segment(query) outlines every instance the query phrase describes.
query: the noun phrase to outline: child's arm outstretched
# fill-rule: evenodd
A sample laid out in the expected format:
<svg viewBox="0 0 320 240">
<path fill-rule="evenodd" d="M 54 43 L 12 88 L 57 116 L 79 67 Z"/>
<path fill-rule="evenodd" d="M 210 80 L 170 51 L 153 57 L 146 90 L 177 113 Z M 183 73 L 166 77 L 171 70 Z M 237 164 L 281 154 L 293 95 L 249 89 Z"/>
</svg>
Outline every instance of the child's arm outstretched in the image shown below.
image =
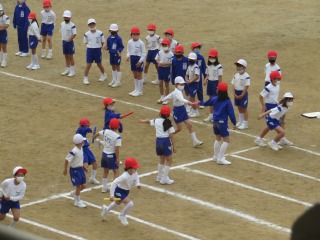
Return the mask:
<svg viewBox="0 0 320 240">
<path fill-rule="evenodd" d="M 259 120 L 262 119 L 262 118 L 272 112 L 271 111 L 271 110 L 268 111 L 263 113 L 259 115 L 257 119 Z"/>
</svg>

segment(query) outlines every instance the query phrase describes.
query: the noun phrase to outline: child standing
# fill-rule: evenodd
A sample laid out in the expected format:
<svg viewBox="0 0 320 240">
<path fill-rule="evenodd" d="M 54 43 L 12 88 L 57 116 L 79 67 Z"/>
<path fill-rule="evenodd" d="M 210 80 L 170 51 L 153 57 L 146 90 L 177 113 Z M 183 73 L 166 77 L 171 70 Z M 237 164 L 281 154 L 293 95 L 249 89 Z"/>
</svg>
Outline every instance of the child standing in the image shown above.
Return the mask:
<svg viewBox="0 0 320 240">
<path fill-rule="evenodd" d="M 250 85 L 250 77 L 248 73 L 246 73 L 247 62 L 243 59 L 239 59 L 238 61 L 234 63 L 236 66 L 237 73 L 234 76 L 231 82 L 231 83 L 233 87 L 234 103 L 238 108 L 239 114 L 239 121 L 236 125 L 238 129 L 242 130 L 248 128 L 248 108 L 247 110 L 248 104 L 248 89 Z"/>
<path fill-rule="evenodd" d="M 169 118 L 171 111 L 170 107 L 164 105 L 160 110 L 160 118 L 153 119 L 151 120 L 147 120 L 139 119 L 139 122 L 144 123 L 149 123 L 150 125 L 155 127 L 156 131 L 156 153 L 160 158 L 158 166 L 158 175 L 156 181 L 162 184 L 166 184 L 170 185 L 174 183 L 174 180 L 171 180 L 168 175 L 172 164 L 172 152 L 176 153 L 175 146 L 173 136 L 175 131 Z"/>
<path fill-rule="evenodd" d="M 266 64 L 264 69 L 265 75 L 265 86 L 267 86 L 270 82 L 270 73 L 273 71 L 278 71 L 281 75 L 281 70 L 279 66 L 275 63 L 277 58 L 277 52 L 275 51 L 269 51 L 268 54 L 268 59 L 269 63 Z"/>
<path fill-rule="evenodd" d="M 169 50 L 170 41 L 167 39 L 163 39 L 161 43 L 162 50 L 159 51 L 156 56 L 155 59 L 157 61 L 158 69 L 159 88 L 160 94 L 160 99 L 156 102 L 164 104 L 168 104 L 168 101 L 162 101 L 165 93 L 165 96 L 169 94 L 170 70 L 172 62 L 173 53 Z M 164 92 L 163 85 L 165 85 L 165 90 Z"/>
<path fill-rule="evenodd" d="M 41 39 L 39 30 L 39 26 L 36 18 L 36 14 L 33 12 L 31 12 L 28 17 L 30 24 L 28 31 L 29 42 L 29 46 L 31 50 L 31 63 L 25 68 L 35 70 L 41 69 L 40 68 L 38 61 L 38 56 L 36 52 L 36 49 L 38 45 L 38 42 L 41 42 Z"/>
<path fill-rule="evenodd" d="M 229 165 L 232 163 L 225 159 L 224 155 L 226 151 L 229 144 L 229 142 L 228 117 L 234 126 L 233 128 L 236 129 L 236 119 L 231 101 L 228 95 L 228 85 L 224 82 L 220 82 L 217 87 L 218 91 L 218 95 L 211 98 L 203 104 L 206 106 L 213 106 L 214 110 L 213 115 L 213 131 L 216 136 L 216 139 L 214 143 L 214 152 L 213 161 L 215 161 L 221 165 Z M 221 140 L 223 141 L 221 145 Z"/>
<path fill-rule="evenodd" d="M 139 177 L 137 170 L 140 166 L 135 158 L 126 158 L 125 163 L 125 172 L 120 176 L 113 181 L 111 185 L 110 192 L 110 200 L 112 201 L 116 198 L 120 198 L 120 200 L 111 203 L 109 206 L 103 205 L 101 215 L 104 221 L 108 213 L 122 203 L 126 204 L 122 212 L 118 216 L 118 218 L 123 225 L 128 225 L 128 222 L 126 216 L 128 212 L 133 206 L 133 202 L 129 197 L 129 193 L 132 188 L 136 186 L 139 189 L 141 189 Z"/>
<path fill-rule="evenodd" d="M 118 34 L 118 25 L 114 23 L 110 25 L 109 30 L 109 31 L 111 35 L 107 38 L 105 50 L 109 51 L 110 57 L 110 64 L 112 68 L 112 81 L 107 85 L 115 88 L 121 86 L 121 77 L 122 73 L 120 69 L 121 59 L 121 54 L 124 48 L 122 41 L 122 39 Z"/>
<path fill-rule="evenodd" d="M 213 96 L 217 96 L 217 87 L 220 82 L 222 82 L 223 68 L 218 59 L 218 52 L 216 49 L 212 49 L 209 51 L 208 58 L 208 65 L 206 69 L 206 77 L 203 83 L 204 86 L 207 86 L 207 94 L 209 97 L 209 99 L 213 97 Z M 209 113 L 208 117 L 204 119 L 204 122 L 212 122 L 213 120 L 213 106 L 210 106 Z"/>
<path fill-rule="evenodd" d="M 146 63 L 144 69 L 144 76 L 143 74 L 144 83 L 146 83 L 146 81 L 148 70 L 150 63 L 152 63 L 155 65 L 156 71 L 158 68 L 158 64 L 155 58 L 159 51 L 159 49 L 161 42 L 162 41 L 160 36 L 156 34 L 155 35 L 156 29 L 156 25 L 154 24 L 149 24 L 147 29 L 148 31 L 148 36 L 145 38 L 146 42 L 146 46 L 148 49 L 146 60 Z"/>
<path fill-rule="evenodd" d="M 42 51 L 41 58 L 43 59 L 45 58 L 49 60 L 52 58 L 52 38 L 54 29 L 56 22 L 56 15 L 51 9 L 52 5 L 50 0 L 44 0 L 43 3 L 43 8 L 45 8 L 41 11 L 42 21 L 41 27 L 42 45 Z M 46 44 L 47 40 L 49 45 L 48 56 L 46 53 Z"/>
<path fill-rule="evenodd" d="M 173 109 L 173 117 L 176 124 L 175 134 L 181 131 L 182 129 L 182 122 L 183 124 L 184 122 L 188 129 L 192 139 L 193 143 L 193 147 L 197 147 L 203 144 L 203 142 L 198 140 L 194 131 L 185 107 L 184 104 L 193 105 L 198 103 L 191 102 L 185 99 L 184 99 L 182 91 L 183 91 L 186 82 L 184 81 L 183 77 L 179 76 L 175 78 L 175 90 L 165 97 L 164 97 L 163 101 L 166 101 L 172 99 L 174 108 Z"/>
<path fill-rule="evenodd" d="M 92 168 L 91 177 L 90 177 L 88 182 L 93 184 L 97 184 L 101 183 L 96 179 L 97 167 L 97 165 L 95 157 L 91 150 L 89 148 L 90 144 L 88 140 L 86 135 L 89 133 L 92 133 L 92 129 L 90 127 L 90 122 L 88 119 L 84 118 L 79 120 L 79 127 L 76 132 L 76 134 L 80 133 L 83 137 L 84 143 L 82 147 L 83 153 L 83 162 L 87 169 L 89 165 L 92 165 Z"/>
<path fill-rule="evenodd" d="M 188 58 L 183 55 L 184 53 L 184 47 L 181 45 L 179 45 L 175 47 L 174 52 L 174 56 L 172 60 L 171 75 L 171 79 L 172 85 L 176 85 L 174 81 L 176 77 L 180 76 L 184 78 L 186 76 L 186 72 L 188 67 Z"/>
<path fill-rule="evenodd" d="M 64 72 L 61 73 L 62 76 L 66 76 L 71 77 L 75 76 L 75 63 L 73 55 L 75 54 L 74 39 L 76 36 L 76 28 L 74 24 L 70 21 L 72 17 L 72 13 L 68 10 L 65 10 L 63 14 L 64 22 L 61 23 L 60 30 L 62 37 L 62 43 L 63 53 L 65 57 L 66 64 L 66 68 Z"/>
<path fill-rule="evenodd" d="M 19 51 L 14 55 L 18 56 L 25 57 L 29 55 L 28 40 L 28 33 L 27 35 L 29 24 L 28 17 L 30 13 L 30 9 L 29 8 L 25 2 L 25 0 L 18 0 L 14 12 L 13 22 L 13 26 L 16 30 L 17 28 L 18 39 Z"/>
<path fill-rule="evenodd" d="M 292 106 L 293 104 L 294 97 L 291 92 L 286 92 L 288 93 L 285 93 L 282 99 L 279 103 L 279 105 L 263 113 L 258 116 L 258 120 L 261 119 L 266 116 L 266 120 L 267 126 L 261 132 L 259 137 L 261 139 L 267 134 L 269 130 L 274 130 L 278 133 L 277 134 L 274 139 L 267 143 L 272 150 L 277 151 L 283 148 L 282 147 L 282 146 L 278 144 L 281 138 L 282 139 L 285 135 L 285 130 L 281 126 L 281 122 L 283 122 L 287 113 Z"/>
<path fill-rule="evenodd" d="M 69 163 L 70 165 L 69 172 L 72 184 L 72 185 L 76 187 L 76 190 L 71 192 L 71 196 L 73 196 L 75 201 L 74 202 L 74 206 L 81 208 L 85 208 L 86 204 L 80 200 L 80 193 L 84 188 L 85 190 L 86 177 L 84 171 L 87 171 L 83 163 L 83 152 L 82 147 L 84 143 L 82 134 L 75 134 L 73 138 L 73 141 L 75 145 L 75 147 L 70 151 L 65 160 L 63 175 L 66 176 L 68 171 L 67 168 Z"/>
<path fill-rule="evenodd" d="M 105 81 L 107 78 L 104 68 L 102 64 L 102 54 L 101 50 L 105 41 L 104 36 L 104 35 L 101 31 L 96 29 L 96 23 L 95 19 L 89 19 L 87 23 L 89 28 L 89 31 L 84 34 L 83 43 L 86 44 L 87 48 L 86 57 L 86 63 L 87 63 L 84 71 L 84 75 L 83 84 L 88 85 L 89 85 L 88 74 L 93 62 L 97 62 L 96 63 L 101 72 L 101 75 L 99 81 Z"/>
<path fill-rule="evenodd" d="M 195 103 L 195 97 L 197 93 L 199 85 L 200 79 L 200 69 L 196 63 L 197 57 L 196 53 L 191 53 L 188 55 L 188 59 L 189 65 L 186 74 L 185 78 L 188 85 L 188 90 L 189 100 L 194 103 Z M 189 117 L 193 117 L 192 118 L 201 116 L 198 110 L 199 106 L 198 104 L 194 104 L 190 110 L 189 115 Z"/>
<path fill-rule="evenodd" d="M 24 197 L 26 190 L 26 185 L 24 181 L 24 178 L 27 173 L 26 169 L 20 166 L 18 166 L 13 169 L 13 178 L 10 178 L 3 181 L 1 185 L 1 189 L 5 194 L 4 196 L 2 192 L 0 192 L 0 224 L 5 218 L 7 213 L 11 210 L 13 217 L 9 225 L 10 228 L 14 228 L 14 227 L 19 220 L 20 216 L 20 202 Z"/>
<path fill-rule="evenodd" d="M 119 150 L 121 146 L 121 136 L 116 132 L 119 128 L 120 124 L 119 120 L 115 118 L 110 120 L 109 129 L 102 130 L 94 135 L 94 140 L 99 136 L 103 136 L 103 140 L 97 139 L 98 143 L 103 145 L 104 147 L 102 154 L 101 161 L 101 166 L 104 170 L 102 180 L 103 185 L 102 186 L 102 193 L 108 192 L 108 186 L 107 186 L 109 170 L 112 170 L 114 174 L 113 180 L 119 176 L 119 167 L 120 161 Z"/>
<path fill-rule="evenodd" d="M 123 117 L 124 116 L 119 113 L 115 113 L 115 105 L 114 107 L 115 101 L 111 98 L 105 98 L 103 102 L 105 110 L 104 121 L 104 125 L 103 129 L 109 129 L 110 120 L 114 118 L 118 119 L 122 119 Z M 120 123 L 119 130 L 118 128 L 119 133 L 122 133 L 123 129 L 121 121 Z"/>
<path fill-rule="evenodd" d="M 139 39 L 140 37 L 140 29 L 135 27 L 131 29 L 131 38 L 133 38 L 128 41 L 127 48 L 127 61 L 129 61 L 130 59 L 131 70 L 133 74 L 135 87 L 134 91 L 130 92 L 129 95 L 136 97 L 144 95 L 143 94 L 143 82 L 142 73 L 144 66 L 144 60 L 146 55 L 146 51 L 144 43 Z"/>
<path fill-rule="evenodd" d="M 4 10 L 2 4 L 0 4 L 0 55 L 1 67 L 4 68 L 7 66 L 7 45 L 8 39 L 7 28 L 8 28 L 10 24 L 10 20 L 8 16 L 4 14 Z"/>
</svg>

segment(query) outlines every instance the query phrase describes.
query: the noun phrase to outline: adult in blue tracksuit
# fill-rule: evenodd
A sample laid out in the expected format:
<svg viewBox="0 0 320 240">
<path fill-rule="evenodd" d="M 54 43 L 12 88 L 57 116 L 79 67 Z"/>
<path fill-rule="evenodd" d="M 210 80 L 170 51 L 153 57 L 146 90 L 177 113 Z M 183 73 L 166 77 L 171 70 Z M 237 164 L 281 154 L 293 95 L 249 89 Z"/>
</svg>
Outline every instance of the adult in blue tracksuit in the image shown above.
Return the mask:
<svg viewBox="0 0 320 240">
<path fill-rule="evenodd" d="M 28 16 L 30 12 L 30 8 L 26 5 L 25 0 L 18 0 L 18 4 L 16 6 L 14 11 L 13 22 L 13 26 L 16 30 L 17 28 L 18 37 L 19 51 L 15 54 L 18 56 L 27 56 L 29 50 L 27 33 L 29 24 Z"/>
<path fill-rule="evenodd" d="M 219 164 L 224 165 L 229 165 L 232 163 L 225 159 L 224 155 L 227 149 L 229 142 L 228 117 L 230 119 L 234 127 L 232 128 L 236 129 L 236 119 L 232 103 L 228 95 L 228 85 L 224 82 L 220 82 L 217 87 L 218 91 L 218 96 L 214 96 L 204 103 L 204 106 L 214 106 L 213 119 L 213 131 L 216 136 L 216 139 L 214 143 L 214 152 L 213 161 L 215 161 Z M 221 142 L 222 138 L 223 140 L 222 145 Z"/>
</svg>

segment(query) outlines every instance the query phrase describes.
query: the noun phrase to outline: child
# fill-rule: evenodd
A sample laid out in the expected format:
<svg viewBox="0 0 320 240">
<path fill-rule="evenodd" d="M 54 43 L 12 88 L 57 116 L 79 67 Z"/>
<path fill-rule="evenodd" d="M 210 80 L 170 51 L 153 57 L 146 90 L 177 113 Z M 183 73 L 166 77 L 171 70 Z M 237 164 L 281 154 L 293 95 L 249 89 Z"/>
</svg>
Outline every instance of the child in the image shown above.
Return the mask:
<svg viewBox="0 0 320 240">
<path fill-rule="evenodd" d="M 274 130 L 278 133 L 277 134 L 274 139 L 269 142 L 268 143 L 269 147 L 275 151 L 282 149 L 282 148 L 283 147 L 278 144 L 281 138 L 285 137 L 285 130 L 281 126 L 281 122 L 283 122 L 288 111 L 292 106 L 294 98 L 294 96 L 289 92 L 288 92 L 284 94 L 284 95 L 278 106 L 267 111 L 263 113 L 258 116 L 258 120 L 266 116 L 266 119 L 267 127 L 264 128 L 260 134 L 260 139 L 261 139 L 267 134 L 269 130 Z"/>
<path fill-rule="evenodd" d="M 0 55 L 1 67 L 4 68 L 7 66 L 7 44 L 8 40 L 7 29 L 8 28 L 10 24 L 10 20 L 8 16 L 4 14 L 4 10 L 2 4 L 0 4 Z"/>
<path fill-rule="evenodd" d="M 144 68 L 144 72 L 143 79 L 145 84 L 146 82 L 146 81 L 148 70 L 150 63 L 152 63 L 155 65 L 156 71 L 158 68 L 158 64 L 155 58 L 159 51 L 159 48 L 162 40 L 160 36 L 156 34 L 155 35 L 156 29 L 156 25 L 154 24 L 149 24 L 147 29 L 148 31 L 148 36 L 145 38 L 146 42 L 146 46 L 148 49 L 146 60 L 146 63 Z"/>
<path fill-rule="evenodd" d="M 13 178 L 10 178 L 3 181 L 1 185 L 0 200 L 0 224 L 5 218 L 7 213 L 11 210 L 13 217 L 9 225 L 10 228 L 14 228 L 14 227 L 19 220 L 20 216 L 20 202 L 24 197 L 26 190 L 26 185 L 24 181 L 24 178 L 27 173 L 26 169 L 20 166 L 18 166 L 13 169 Z M 3 196 L 2 190 L 5 194 Z"/>
<path fill-rule="evenodd" d="M 203 83 L 204 86 L 207 86 L 207 94 L 209 97 L 209 99 L 213 97 L 213 96 L 217 96 L 217 87 L 220 82 L 222 82 L 223 69 L 218 59 L 218 52 L 216 49 L 212 49 L 209 51 L 208 58 L 208 65 L 206 69 L 206 76 Z M 205 122 L 212 122 L 213 120 L 213 106 L 210 106 L 209 113 L 208 117 L 203 120 Z"/>
<path fill-rule="evenodd" d="M 124 48 L 122 41 L 122 39 L 118 34 L 118 25 L 116 24 L 111 24 L 109 28 L 110 35 L 107 39 L 105 48 L 108 52 L 109 50 L 110 58 L 110 64 L 112 68 L 112 81 L 107 85 L 115 88 L 121 86 L 121 77 L 122 73 L 120 70 L 121 58 L 121 54 Z"/>
<path fill-rule="evenodd" d="M 75 63 L 73 55 L 75 54 L 74 39 L 76 36 L 76 28 L 74 24 L 70 21 L 72 17 L 72 13 L 68 10 L 65 10 L 63 14 L 64 22 L 61 23 L 60 30 L 62 37 L 62 43 L 63 53 L 65 57 L 66 64 L 66 68 L 64 72 L 61 73 L 62 76 L 66 76 L 71 77 L 75 76 Z"/>
<path fill-rule="evenodd" d="M 156 153 L 160 158 L 158 166 L 158 175 L 155 182 L 159 182 L 162 184 L 166 184 L 170 185 L 174 183 L 174 180 L 171 180 L 168 175 L 172 164 L 172 152 L 176 153 L 175 146 L 173 136 L 175 131 L 169 118 L 171 111 L 170 107 L 164 105 L 160 110 L 160 118 L 149 120 L 145 120 L 139 119 L 139 122 L 144 123 L 148 123 L 156 128 Z"/>
<path fill-rule="evenodd" d="M 215 161 L 221 165 L 229 165 L 232 163 L 225 159 L 224 155 L 226 151 L 229 144 L 228 116 L 234 126 L 233 128 L 236 129 L 236 119 L 233 107 L 230 99 L 229 98 L 227 90 L 228 90 L 228 85 L 224 82 L 220 82 L 217 87 L 218 91 L 218 94 L 210 99 L 203 104 L 206 106 L 213 106 L 214 111 L 213 114 L 213 131 L 216 136 L 216 139 L 214 143 L 214 152 L 213 161 Z M 223 141 L 221 145 L 221 140 Z"/>
<path fill-rule="evenodd" d="M 109 190 L 107 185 L 109 170 L 112 170 L 114 174 L 113 180 L 119 176 L 119 167 L 120 161 L 119 150 L 121 146 L 121 136 L 116 132 L 119 128 L 120 124 L 119 120 L 115 118 L 110 120 L 109 129 L 102 130 L 94 135 L 94 140 L 99 136 L 103 136 L 103 140 L 97 139 L 97 142 L 103 145 L 104 147 L 102 154 L 101 161 L 101 166 L 104 170 L 102 180 L 103 183 L 102 188 L 102 193 L 105 193 Z"/>
<path fill-rule="evenodd" d="M 84 75 L 83 84 L 88 85 L 90 84 L 88 78 L 88 74 L 90 69 L 93 62 L 97 62 L 96 63 L 101 72 L 101 75 L 99 81 L 101 82 L 106 80 L 107 78 L 104 68 L 102 64 L 102 55 L 101 48 L 102 48 L 105 41 L 104 36 L 104 35 L 101 31 L 96 29 L 96 23 L 95 19 L 89 19 L 87 23 L 89 28 L 89 31 L 84 34 L 83 43 L 86 44 L 87 48 L 86 57 L 86 63 L 87 63 L 84 71 Z"/>
<path fill-rule="evenodd" d="M 161 101 L 163 105 L 168 104 L 168 102 L 166 101 L 162 101 L 164 97 L 164 93 L 167 95 L 169 94 L 170 71 L 170 70 L 172 62 L 173 53 L 169 50 L 170 41 L 167 39 L 163 39 L 161 43 L 162 50 L 159 51 L 156 56 L 155 59 L 157 61 L 158 69 L 159 88 L 160 94 L 160 99 L 156 102 L 160 103 Z M 165 86 L 165 91 L 164 91 L 163 86 L 163 81 Z"/>
<path fill-rule="evenodd" d="M 88 119 L 84 118 L 79 120 L 79 127 L 76 132 L 76 134 L 78 133 L 82 135 L 83 137 L 84 143 L 82 147 L 83 151 L 83 162 L 87 169 L 89 165 L 92 165 L 92 169 L 91 176 L 88 182 L 91 183 L 95 184 L 99 184 L 100 183 L 96 178 L 97 169 L 97 165 L 95 157 L 91 150 L 89 148 L 90 144 L 86 136 L 88 133 L 92 133 L 92 129 L 90 127 L 90 122 Z"/>
<path fill-rule="evenodd" d="M 54 29 L 56 22 L 56 15 L 51 9 L 52 5 L 50 0 L 44 0 L 43 3 L 43 8 L 45 8 L 41 11 L 42 21 L 41 27 L 42 45 L 42 53 L 41 58 L 43 59 L 45 58 L 49 60 L 52 58 L 52 38 Z M 48 41 L 49 48 L 48 52 L 48 56 L 46 53 L 46 41 Z"/>
<path fill-rule="evenodd" d="M 29 46 L 31 50 L 31 63 L 25 68 L 35 70 L 41 69 L 40 68 L 38 61 L 38 56 L 36 52 L 36 49 L 38 45 L 38 42 L 41 42 L 40 32 L 39 31 L 39 27 L 38 23 L 36 19 L 36 14 L 33 12 L 31 12 L 28 17 L 30 24 L 28 31 L 29 42 Z"/>
<path fill-rule="evenodd" d="M 275 63 L 277 58 L 277 52 L 275 51 L 269 51 L 268 53 L 268 57 L 269 63 L 266 64 L 264 69 L 265 75 L 265 86 L 267 86 L 270 82 L 270 77 L 269 77 L 271 72 L 274 71 L 278 71 L 281 75 L 281 70 L 279 66 Z"/>
<path fill-rule="evenodd" d="M 203 109 L 204 108 L 203 103 L 203 89 L 202 85 L 203 83 L 202 78 L 202 74 L 205 79 L 207 75 L 206 72 L 206 68 L 207 68 L 204 57 L 200 54 L 200 52 L 202 45 L 198 42 L 194 42 L 191 46 L 191 50 L 195 53 L 197 54 L 197 64 L 200 70 L 199 86 L 197 92 L 197 96 L 200 103 L 200 104 L 199 108 Z"/>
<path fill-rule="evenodd" d="M 184 53 L 184 47 L 181 45 L 179 45 L 175 47 L 174 52 L 174 56 L 172 60 L 171 75 L 171 79 L 172 85 L 176 85 L 174 81 L 176 77 L 180 76 L 184 78 L 185 77 L 188 66 L 188 58 L 183 55 Z"/>
<path fill-rule="evenodd" d="M 69 172 L 72 184 L 72 185 L 76 187 L 76 190 L 71 192 L 71 196 L 73 196 L 75 201 L 74 202 L 74 206 L 81 208 L 85 208 L 86 204 L 80 200 L 80 192 L 87 187 L 85 185 L 86 181 L 86 177 L 84 171 L 88 171 L 83 163 L 83 159 L 84 160 L 82 147 L 84 143 L 82 134 L 75 134 L 73 138 L 73 141 L 75 145 L 75 147 L 70 151 L 65 160 L 63 175 L 66 176 L 67 174 L 67 168 L 69 163 L 70 165 Z"/>
<path fill-rule="evenodd" d="M 173 109 L 173 117 L 176 124 L 175 134 L 181 131 L 182 129 L 182 123 L 185 123 L 188 129 L 192 139 L 193 143 L 193 147 L 197 147 L 203 144 L 204 143 L 198 140 L 194 131 L 185 107 L 184 104 L 193 105 L 199 103 L 194 103 L 184 99 L 182 91 L 183 91 L 186 82 L 184 81 L 183 77 L 179 76 L 175 78 L 175 90 L 164 98 L 163 101 L 168 101 L 166 100 L 172 99 L 174 108 Z"/>
<path fill-rule="evenodd" d="M 103 129 L 109 129 L 110 120 L 114 118 L 118 119 L 122 119 L 123 117 L 124 116 L 119 113 L 115 113 L 115 105 L 114 107 L 115 101 L 111 98 L 105 98 L 103 101 L 105 111 L 104 120 L 104 125 Z M 123 129 L 121 122 L 120 123 L 119 130 L 118 128 L 119 133 L 122 133 Z"/>
<path fill-rule="evenodd" d="M 19 51 L 14 55 L 18 56 L 25 57 L 29 55 L 28 40 L 28 35 L 27 35 L 29 24 L 28 17 L 30 13 L 30 9 L 29 8 L 25 2 L 25 0 L 18 0 L 14 12 L 13 22 L 13 26 L 16 30 L 17 28 L 18 39 Z"/>
<path fill-rule="evenodd" d="M 120 198 L 120 200 L 113 202 L 108 206 L 104 205 L 102 207 L 102 211 L 101 215 L 104 221 L 108 213 L 122 203 L 126 204 L 121 214 L 118 215 L 118 218 L 123 225 L 129 225 L 126 216 L 128 212 L 133 206 L 133 202 L 129 197 L 129 193 L 132 188 L 137 186 L 138 189 L 141 189 L 139 178 L 139 176 L 136 170 L 140 167 L 135 158 L 126 158 L 125 163 L 125 172 L 120 176 L 113 181 L 111 185 L 110 192 L 110 200 L 112 201 L 116 198 Z"/>
<path fill-rule="evenodd" d="M 196 95 L 198 90 L 200 79 L 200 69 L 196 63 L 197 57 L 196 53 L 191 53 L 188 55 L 188 59 L 189 65 L 186 74 L 185 78 L 188 85 L 188 93 L 185 93 L 188 95 L 191 102 L 195 103 L 195 95 Z M 199 106 L 196 104 L 194 104 L 190 110 L 189 114 L 188 115 L 193 118 L 198 116 L 199 118 L 200 114 L 198 110 Z"/>
<path fill-rule="evenodd" d="M 130 61 L 131 66 L 131 70 L 133 74 L 134 79 L 135 87 L 134 91 L 130 92 L 129 95 L 136 97 L 144 95 L 143 94 L 143 82 L 142 73 L 144 66 L 144 60 L 146 55 L 146 51 L 144 43 L 139 39 L 140 35 L 140 29 L 135 27 L 131 29 L 131 38 L 133 38 L 128 41 L 127 48 L 127 61 L 131 60 Z"/>
<path fill-rule="evenodd" d="M 240 130 L 247 129 L 248 127 L 248 108 L 247 110 L 248 104 L 248 89 L 250 85 L 250 77 L 248 73 L 246 73 L 247 62 L 245 60 L 241 59 L 234 63 L 236 66 L 237 72 L 234 76 L 231 82 L 233 87 L 234 103 L 236 107 L 237 105 L 239 112 L 239 121 L 236 126 Z"/>
</svg>

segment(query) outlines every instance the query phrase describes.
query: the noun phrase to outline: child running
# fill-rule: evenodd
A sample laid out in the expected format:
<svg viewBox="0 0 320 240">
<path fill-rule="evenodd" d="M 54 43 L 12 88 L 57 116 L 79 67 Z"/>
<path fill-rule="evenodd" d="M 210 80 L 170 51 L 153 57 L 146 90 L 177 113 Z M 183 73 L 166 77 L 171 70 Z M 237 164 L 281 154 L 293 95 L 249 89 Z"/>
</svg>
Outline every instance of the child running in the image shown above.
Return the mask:
<svg viewBox="0 0 320 240">
<path fill-rule="evenodd" d="M 10 24 L 10 20 L 8 16 L 4 14 L 4 10 L 2 4 L 0 4 L 0 55 L 1 67 L 4 68 L 7 66 L 7 49 L 8 37 L 7 28 L 8 28 Z"/>
<path fill-rule="evenodd" d="M 13 217 L 9 225 L 10 228 L 14 228 L 20 217 L 20 202 L 24 197 L 26 190 L 26 185 L 24 181 L 24 178 L 27 173 L 26 169 L 20 166 L 18 166 L 13 169 L 13 178 L 10 178 L 3 181 L 0 187 L 1 191 L 0 192 L 0 224 L 5 218 L 10 209 L 12 213 Z"/>
<path fill-rule="evenodd" d="M 105 220 L 108 213 L 122 203 L 126 205 L 125 206 L 122 211 L 118 216 L 118 218 L 123 225 L 128 225 L 128 222 L 126 216 L 128 212 L 133 206 L 133 202 L 129 197 L 129 193 L 132 188 L 136 186 L 138 190 L 141 189 L 139 178 L 139 176 L 136 170 L 140 167 L 135 158 L 126 158 L 125 163 L 125 172 L 120 176 L 113 181 L 111 185 L 110 192 L 110 201 L 114 201 L 115 197 L 121 199 L 111 203 L 109 206 L 103 205 L 101 215 L 103 220 Z"/>
<path fill-rule="evenodd" d="M 38 45 L 38 42 L 41 42 L 41 39 L 39 30 L 39 26 L 36 18 L 36 14 L 33 12 L 31 12 L 28 17 L 30 24 L 28 31 L 29 42 L 29 46 L 31 50 L 31 63 L 26 68 L 30 70 L 36 70 L 40 69 L 39 63 L 38 60 L 38 56 L 36 52 L 36 49 Z"/>
<path fill-rule="evenodd" d="M 160 118 L 153 119 L 151 120 L 147 120 L 139 119 L 139 122 L 144 123 L 149 123 L 150 125 L 155 127 L 156 131 L 156 153 L 160 158 L 158 166 L 158 175 L 156 178 L 156 182 L 160 182 L 162 184 L 166 184 L 170 185 L 174 183 L 174 180 L 170 179 L 168 175 L 172 164 L 172 152 L 176 152 L 173 135 L 175 131 L 169 118 L 171 111 L 170 107 L 164 105 L 160 110 Z"/>
</svg>

